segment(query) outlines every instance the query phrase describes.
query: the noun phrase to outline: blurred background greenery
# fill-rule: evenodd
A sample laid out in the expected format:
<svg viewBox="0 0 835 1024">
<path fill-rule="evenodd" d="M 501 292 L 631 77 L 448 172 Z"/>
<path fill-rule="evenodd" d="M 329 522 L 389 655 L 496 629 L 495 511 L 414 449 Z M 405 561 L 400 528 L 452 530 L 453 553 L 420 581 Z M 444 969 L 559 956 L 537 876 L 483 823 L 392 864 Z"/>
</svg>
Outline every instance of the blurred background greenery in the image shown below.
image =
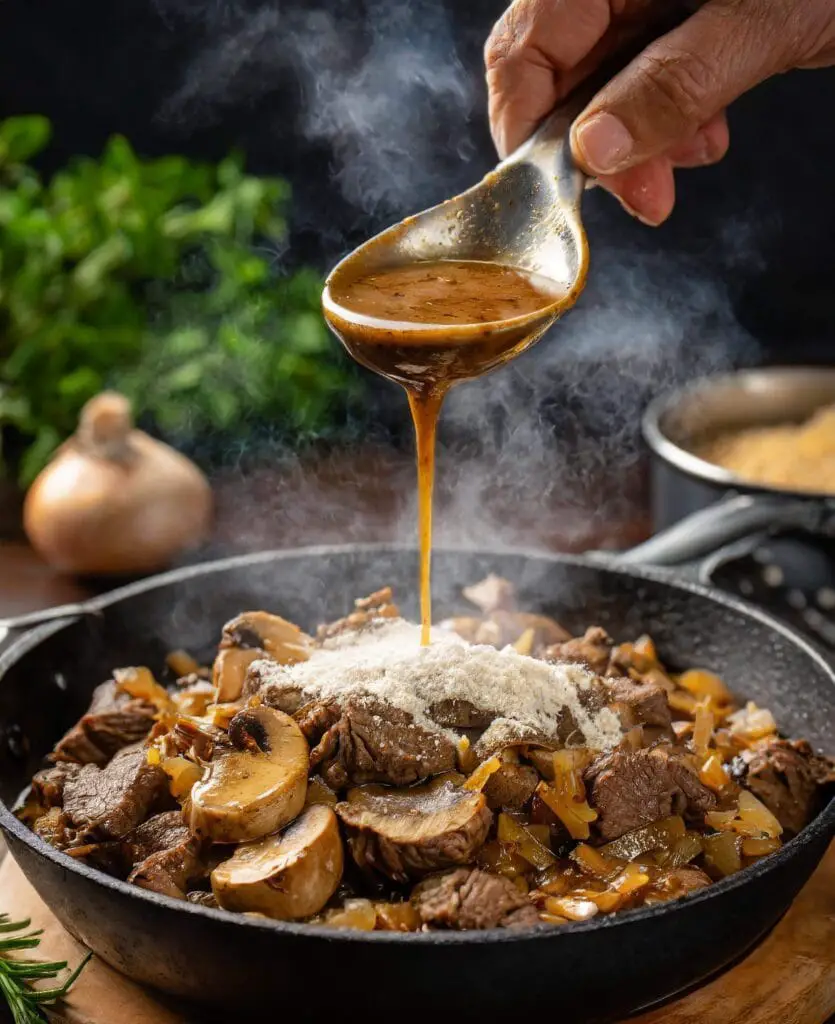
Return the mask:
<svg viewBox="0 0 835 1024">
<path fill-rule="evenodd" d="M 259 424 L 298 441 L 338 430 L 347 406 L 358 394 L 358 379 L 328 335 L 319 311 L 321 277 L 305 267 L 282 273 L 282 253 L 290 191 L 283 179 L 249 176 L 236 154 L 214 165 L 174 155 L 150 160 L 138 157 L 125 137 L 112 136 L 99 158 L 80 157 L 46 178 L 31 163 L 50 142 L 50 123 L 45 117 L 29 116 L 6 119 L 0 126 L 0 468 L 25 488 L 74 428 L 81 405 L 103 388 L 122 390 L 132 401 L 139 421 L 187 450 L 211 437 L 228 446 L 249 440 Z"/>
</svg>

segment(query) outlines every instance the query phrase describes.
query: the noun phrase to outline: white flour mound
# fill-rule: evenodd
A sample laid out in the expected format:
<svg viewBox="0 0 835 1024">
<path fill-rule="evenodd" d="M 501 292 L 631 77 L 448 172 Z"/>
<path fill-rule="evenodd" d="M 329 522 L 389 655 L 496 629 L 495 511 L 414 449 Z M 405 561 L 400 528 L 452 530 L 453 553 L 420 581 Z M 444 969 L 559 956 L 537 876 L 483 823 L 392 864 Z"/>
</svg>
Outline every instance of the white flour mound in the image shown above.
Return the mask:
<svg viewBox="0 0 835 1024">
<path fill-rule="evenodd" d="M 623 732 L 617 715 L 606 707 L 591 712 L 581 704 L 580 693 L 590 688 L 595 677 L 580 665 L 552 664 L 517 653 L 511 646 L 501 650 L 490 646 L 469 644 L 457 635 L 433 628 L 430 647 L 420 647 L 420 627 L 399 618 L 360 632 L 345 632 L 324 642 L 306 662 L 290 666 L 256 662 L 262 681 L 298 692 L 303 700 L 370 696 L 410 714 L 416 723 L 435 733 L 441 729 L 428 715 L 429 708 L 443 701 L 467 701 L 478 709 L 488 709 L 496 716 L 489 730 L 518 736 L 556 735 L 560 721 L 569 711 L 583 735 L 584 744 L 596 750 L 609 750 L 620 742 Z"/>
</svg>

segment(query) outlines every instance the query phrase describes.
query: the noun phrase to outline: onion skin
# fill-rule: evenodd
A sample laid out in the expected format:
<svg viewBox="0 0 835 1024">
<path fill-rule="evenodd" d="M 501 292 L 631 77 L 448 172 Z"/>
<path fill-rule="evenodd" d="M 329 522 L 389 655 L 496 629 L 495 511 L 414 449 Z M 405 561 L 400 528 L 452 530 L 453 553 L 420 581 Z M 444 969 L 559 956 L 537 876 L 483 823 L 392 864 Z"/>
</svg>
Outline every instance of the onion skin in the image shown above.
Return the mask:
<svg viewBox="0 0 835 1024">
<path fill-rule="evenodd" d="M 83 575 L 119 575 L 149 572 L 165 567 L 178 554 L 205 539 L 212 521 L 212 495 L 207 479 L 188 459 L 168 446 L 131 427 L 127 402 L 119 396 L 103 394 L 92 399 L 83 412 L 80 431 L 65 444 L 33 483 L 24 503 L 24 528 L 32 546 L 50 565 L 62 572 Z M 92 443 L 85 437 L 84 426 L 102 407 L 109 418 L 115 399 L 125 403 L 125 428 L 117 438 L 108 430 L 107 444 Z"/>
</svg>

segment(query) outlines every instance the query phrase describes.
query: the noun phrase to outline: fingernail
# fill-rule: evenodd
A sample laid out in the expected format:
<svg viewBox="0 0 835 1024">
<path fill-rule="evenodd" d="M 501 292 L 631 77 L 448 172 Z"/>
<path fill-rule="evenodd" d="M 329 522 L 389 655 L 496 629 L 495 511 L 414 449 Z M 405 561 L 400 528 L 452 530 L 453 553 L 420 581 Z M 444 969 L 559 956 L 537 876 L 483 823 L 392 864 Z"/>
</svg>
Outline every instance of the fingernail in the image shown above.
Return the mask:
<svg viewBox="0 0 835 1024">
<path fill-rule="evenodd" d="M 659 227 L 663 220 L 649 218 L 646 214 L 640 212 L 629 204 L 623 197 L 616 195 L 615 197 L 626 212 L 634 218 L 646 226 L 653 227 Z"/>
<path fill-rule="evenodd" d="M 574 140 L 587 166 L 593 173 L 600 174 L 612 173 L 620 169 L 632 152 L 634 144 L 633 138 L 623 123 L 616 116 L 606 113 L 601 113 L 593 116 L 574 128 Z"/>
</svg>

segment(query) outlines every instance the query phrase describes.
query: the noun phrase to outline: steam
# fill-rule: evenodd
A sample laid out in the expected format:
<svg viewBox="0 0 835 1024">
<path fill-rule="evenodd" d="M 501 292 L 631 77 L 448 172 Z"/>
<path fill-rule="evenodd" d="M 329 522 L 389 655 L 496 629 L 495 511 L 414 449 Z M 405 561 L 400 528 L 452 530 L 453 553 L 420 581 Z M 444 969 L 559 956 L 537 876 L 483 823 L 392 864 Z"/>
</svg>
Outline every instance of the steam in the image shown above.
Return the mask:
<svg viewBox="0 0 835 1024">
<path fill-rule="evenodd" d="M 659 393 L 706 375 L 727 371 L 756 354 L 756 344 L 737 323 L 725 286 L 705 271 L 705 261 L 662 253 L 601 245 L 592 249 L 595 258 L 589 287 L 575 310 L 567 314 L 534 349 L 500 372 L 452 391 L 445 406 L 438 473 L 445 482 L 437 518 L 439 543 L 501 546 L 550 546 L 555 542 L 588 547 L 603 524 L 628 523 L 643 506 L 640 419 L 647 402 Z"/>
<path fill-rule="evenodd" d="M 366 0 L 364 24 L 359 24 L 354 3 L 333 14 L 319 10 L 281 10 L 268 6 L 246 13 L 231 3 L 208 13 L 206 46 L 189 68 L 181 85 L 159 113 L 164 120 L 187 120 L 195 126 L 208 126 L 242 103 L 252 105 L 276 94 L 275 109 L 263 126 L 278 139 L 287 136 L 288 124 L 310 143 L 326 143 L 331 153 L 332 181 L 347 201 L 364 214 L 384 219 L 398 217 L 445 197 L 452 179 L 471 182 L 483 169 L 466 168 L 474 153 L 467 122 L 482 102 L 474 77 L 461 63 L 443 5 L 429 0 L 395 3 L 390 0 Z M 189 18 L 192 14 L 187 0 L 157 0 L 163 15 Z M 287 103 L 287 73 L 299 102 Z"/>
<path fill-rule="evenodd" d="M 528 355 L 482 381 L 457 387 L 447 400 L 440 428 L 436 541 L 496 548 L 590 542 L 596 524 L 628 519 L 640 504 L 640 415 L 647 401 L 660 391 L 750 360 L 757 346 L 738 324 L 720 274 L 755 258 L 757 239 L 745 224 L 732 224 L 709 255 L 689 256 L 659 249 L 659 236 L 628 220 L 609 198 L 592 192 L 586 200 L 593 259 L 590 284 L 580 303 Z M 232 116 L 242 104 L 266 110 L 263 135 L 323 149 L 330 169 L 328 189 L 338 191 L 358 220 L 378 228 L 441 199 L 478 180 L 494 156 L 474 142 L 485 123 L 481 67 L 462 59 L 442 0 L 367 0 L 361 25 L 353 1 L 321 10 L 244 9 L 232 3 L 199 11 L 195 0 L 156 0 L 164 17 L 200 23 L 206 43 L 159 116 L 205 127 Z M 266 540 L 255 524 L 283 513 L 288 534 L 267 542 L 414 540 L 416 516 L 414 472 L 406 460 L 382 470 L 366 488 L 384 485 L 389 495 L 384 513 L 373 492 L 354 487 L 350 461 L 337 454 L 329 482 L 307 475 L 293 452 L 282 452 L 281 461 L 290 482 L 282 495 L 270 493 L 256 481 L 238 481 L 237 503 L 251 503 L 257 511 L 244 516 L 230 512 L 237 541 L 253 546 Z M 357 227 L 349 218 L 335 227 L 310 199 L 294 216 L 316 227 L 331 248 Z M 289 489 L 294 511 L 286 511 Z"/>
</svg>

